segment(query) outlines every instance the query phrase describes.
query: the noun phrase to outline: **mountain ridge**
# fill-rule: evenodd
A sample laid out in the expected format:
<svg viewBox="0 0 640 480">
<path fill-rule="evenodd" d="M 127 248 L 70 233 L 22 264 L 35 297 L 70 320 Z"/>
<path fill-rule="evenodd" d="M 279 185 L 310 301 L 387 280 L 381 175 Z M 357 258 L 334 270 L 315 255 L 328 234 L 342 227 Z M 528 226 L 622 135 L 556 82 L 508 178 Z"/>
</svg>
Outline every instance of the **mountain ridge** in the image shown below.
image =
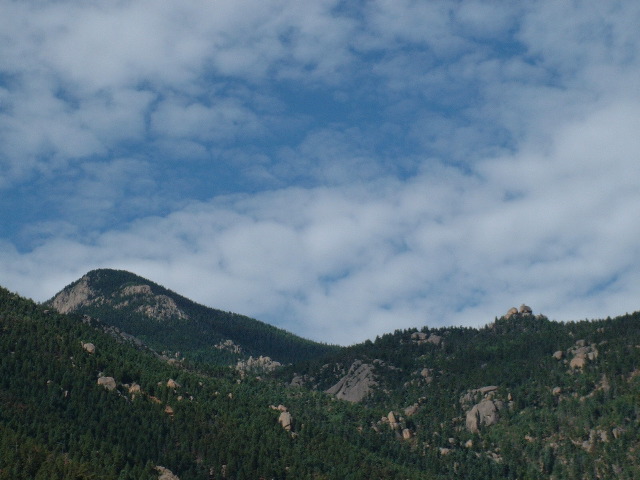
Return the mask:
<svg viewBox="0 0 640 480">
<path fill-rule="evenodd" d="M 135 336 L 156 350 L 201 362 L 229 364 L 252 357 L 268 357 L 283 364 L 323 355 L 338 349 L 338 347 L 308 340 L 282 329 L 243 315 L 211 308 L 197 303 L 152 281 L 127 271 L 110 269 L 97 269 L 89 272 L 64 288 L 44 304 L 62 313 L 74 313 L 96 318 Z"/>
</svg>

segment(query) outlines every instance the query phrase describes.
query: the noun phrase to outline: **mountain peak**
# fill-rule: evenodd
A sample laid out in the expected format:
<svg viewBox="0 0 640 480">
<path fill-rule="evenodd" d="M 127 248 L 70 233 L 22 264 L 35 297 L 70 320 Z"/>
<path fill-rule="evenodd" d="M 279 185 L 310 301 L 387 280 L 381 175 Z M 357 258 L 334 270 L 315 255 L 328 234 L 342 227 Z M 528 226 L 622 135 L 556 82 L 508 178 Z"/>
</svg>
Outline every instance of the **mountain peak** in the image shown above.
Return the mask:
<svg viewBox="0 0 640 480">
<path fill-rule="evenodd" d="M 134 336 L 153 349 L 173 355 L 180 353 L 193 360 L 232 365 L 250 356 L 257 357 L 264 356 L 285 363 L 314 357 L 335 350 L 336 347 L 316 343 L 252 318 L 200 305 L 158 284 L 128 271 L 109 269 L 97 269 L 89 272 L 63 289 L 47 303 L 61 313 L 76 313 L 90 316 Z M 216 347 L 229 342 L 239 346 L 234 352 Z"/>
</svg>

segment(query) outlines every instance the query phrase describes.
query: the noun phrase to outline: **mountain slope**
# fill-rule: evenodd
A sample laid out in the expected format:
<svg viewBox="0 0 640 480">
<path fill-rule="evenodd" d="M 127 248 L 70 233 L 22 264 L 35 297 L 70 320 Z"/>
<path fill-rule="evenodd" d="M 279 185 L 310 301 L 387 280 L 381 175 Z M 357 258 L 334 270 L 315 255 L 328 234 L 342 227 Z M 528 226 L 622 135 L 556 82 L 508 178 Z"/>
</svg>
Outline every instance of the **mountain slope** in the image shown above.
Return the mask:
<svg viewBox="0 0 640 480">
<path fill-rule="evenodd" d="M 82 317 L 59 314 L 0 288 L 0 415 L 0 479 L 78 479 L 135 480 L 155 479 L 168 469 L 182 480 L 211 479 L 340 479 L 405 478 L 410 480 L 447 478 L 423 472 L 423 461 L 410 460 L 410 450 L 390 436 L 379 436 L 365 428 L 370 415 L 364 407 L 333 401 L 327 396 L 287 389 L 275 383 L 241 375 L 228 367 L 211 368 L 209 374 L 194 373 L 163 361 L 82 321 Z"/>
<path fill-rule="evenodd" d="M 129 272 L 109 269 L 92 270 L 80 279 L 66 287 L 46 303 L 62 313 L 77 313 L 96 318 L 106 324 L 114 326 L 138 338 L 153 349 L 178 358 L 186 357 L 190 361 L 219 364 L 234 364 L 241 358 L 267 356 L 283 364 L 316 357 L 338 350 L 338 347 L 313 342 L 249 317 L 202 306 L 155 283 Z"/>
<path fill-rule="evenodd" d="M 447 328 L 397 331 L 365 343 L 346 348 L 332 357 L 293 365 L 277 372 L 284 381 L 312 390 L 321 390 L 387 414 L 372 426 L 380 432 L 390 430 L 428 452 L 434 452 L 457 465 L 456 478 L 640 478 L 640 313 L 603 320 L 561 323 L 525 313 L 502 317 L 482 329 L 451 327 Z"/>
</svg>

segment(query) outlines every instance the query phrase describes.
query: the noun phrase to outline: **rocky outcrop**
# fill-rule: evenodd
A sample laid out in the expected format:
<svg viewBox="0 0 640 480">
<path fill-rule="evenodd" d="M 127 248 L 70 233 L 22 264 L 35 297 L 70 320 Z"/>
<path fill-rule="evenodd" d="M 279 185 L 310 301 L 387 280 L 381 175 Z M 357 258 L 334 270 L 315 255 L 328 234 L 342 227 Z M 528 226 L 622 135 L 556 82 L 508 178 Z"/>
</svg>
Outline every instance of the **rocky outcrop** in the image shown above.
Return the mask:
<svg viewBox="0 0 640 480">
<path fill-rule="evenodd" d="M 97 383 L 98 384 L 111 391 L 116 389 L 117 386 L 114 378 L 109 376 L 102 376 L 98 378 Z"/>
<path fill-rule="evenodd" d="M 499 419 L 499 411 L 504 408 L 504 403 L 500 400 L 485 399 L 473 406 L 466 414 L 466 428 L 472 433 L 478 433 L 480 426 L 490 426 L 496 424 Z"/>
<path fill-rule="evenodd" d="M 170 378 L 167 382 L 166 385 L 168 388 L 176 389 L 180 388 L 181 385 L 177 382 L 174 380 Z"/>
<path fill-rule="evenodd" d="M 215 345 L 214 346 L 215 349 L 227 351 L 236 354 L 241 354 L 242 352 L 242 348 L 238 345 L 234 343 L 231 339 L 227 339 L 227 340 L 222 341 Z"/>
<path fill-rule="evenodd" d="M 568 355 L 572 357 L 569 363 L 570 369 L 583 369 L 589 361 L 593 361 L 597 359 L 598 355 L 598 351 L 595 344 L 587 345 L 585 340 L 578 340 L 573 347 L 568 350 Z"/>
<path fill-rule="evenodd" d="M 278 421 L 282 427 L 284 429 L 287 431 L 291 431 L 293 426 L 293 418 L 289 411 L 282 411 L 279 416 Z"/>
<path fill-rule="evenodd" d="M 519 313 L 525 315 L 532 315 L 533 313 L 532 308 L 522 303 L 519 309 Z"/>
<path fill-rule="evenodd" d="M 89 285 L 89 277 L 85 275 L 72 287 L 59 293 L 52 301 L 51 304 L 58 312 L 65 314 L 72 312 L 82 306 L 90 304 L 95 294 Z"/>
<path fill-rule="evenodd" d="M 468 431 L 472 433 L 478 433 L 481 426 L 490 426 L 496 424 L 500 419 L 499 413 L 507 405 L 501 400 L 495 398 L 498 388 L 497 386 L 487 386 L 476 389 L 467 391 L 460 399 L 461 406 L 466 410 L 465 417 L 465 425 Z"/>
<path fill-rule="evenodd" d="M 157 320 L 180 319 L 189 319 L 188 315 L 179 308 L 173 299 L 165 295 L 155 295 L 149 285 L 134 285 L 125 287 L 120 291 L 120 295 L 124 297 L 144 297 L 144 304 L 139 306 L 136 311 L 146 316 Z M 113 306 L 116 308 L 123 308 L 129 304 L 129 300 L 125 300 Z"/>
<path fill-rule="evenodd" d="M 256 358 L 250 357 L 246 360 L 240 360 L 236 365 L 236 370 L 243 372 L 261 372 L 259 373 L 271 372 L 283 365 L 281 363 L 274 360 L 267 356 L 260 356 Z"/>
<path fill-rule="evenodd" d="M 415 332 L 411 334 L 411 341 L 419 345 L 429 343 L 437 346 L 441 345 L 442 341 L 442 337 L 438 335 L 433 334 L 433 333 L 429 335 L 423 332 Z"/>
<path fill-rule="evenodd" d="M 520 308 L 513 307 L 508 310 L 504 316 L 504 318 L 508 319 L 515 315 L 520 315 L 525 316 L 532 315 L 533 313 L 532 308 L 524 304 L 521 304 Z"/>
<path fill-rule="evenodd" d="M 361 402 L 371 391 L 373 386 L 378 385 L 375 380 L 373 371 L 374 369 L 373 365 L 364 363 L 359 360 L 355 360 L 351 366 L 347 374 L 334 385 L 330 388 L 326 390 L 326 393 L 337 396 L 336 398 L 352 402 Z"/>
<path fill-rule="evenodd" d="M 513 308 L 510 308 L 504 316 L 504 317 L 508 319 L 512 316 L 518 314 L 518 309 L 515 307 L 511 307 Z"/>
<path fill-rule="evenodd" d="M 82 348 L 86 351 L 91 354 L 94 354 L 95 352 L 95 345 L 92 343 L 82 343 Z"/>
<path fill-rule="evenodd" d="M 156 470 L 159 474 L 158 480 L 180 480 L 178 476 L 174 474 L 168 469 L 162 466 L 156 466 L 155 468 Z"/>
</svg>

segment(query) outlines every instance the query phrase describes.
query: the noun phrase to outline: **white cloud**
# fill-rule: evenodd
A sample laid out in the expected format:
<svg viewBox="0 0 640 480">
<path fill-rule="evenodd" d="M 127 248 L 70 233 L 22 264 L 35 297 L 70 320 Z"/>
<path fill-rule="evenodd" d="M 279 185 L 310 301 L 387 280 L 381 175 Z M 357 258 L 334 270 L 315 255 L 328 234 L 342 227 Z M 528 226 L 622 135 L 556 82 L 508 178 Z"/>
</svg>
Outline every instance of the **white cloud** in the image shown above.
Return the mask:
<svg viewBox="0 0 640 480">
<path fill-rule="evenodd" d="M 292 188 L 251 196 L 230 197 L 196 204 L 162 218 L 150 218 L 133 224 L 125 231 L 104 233 L 93 242 L 53 240 L 30 253 L 3 252 L 2 258 L 3 282 L 23 287 L 23 292 L 44 300 L 65 284 L 57 280 L 63 271 L 67 281 L 96 266 L 123 267 L 147 276 L 203 303 L 256 316 L 318 339 L 348 343 L 407 326 L 454 324 L 483 324 L 523 301 L 553 318 L 564 319 L 612 315 L 637 308 L 635 294 L 639 277 L 633 273 L 640 264 L 640 250 L 634 245 L 640 231 L 636 218 L 640 209 L 640 197 L 632 182 L 638 175 L 635 159 L 640 105 L 611 106 L 557 132 L 551 153 L 525 152 L 484 162 L 478 178 L 447 167 L 422 174 L 405 183 L 390 179 L 349 187 Z M 514 189 L 519 195 L 507 200 L 504 195 Z"/>
<path fill-rule="evenodd" d="M 19 224 L 24 246 L 4 241 L 0 250 L 0 283 L 42 301 L 93 267 L 127 268 L 208 305 L 255 316 L 318 339 L 348 343 L 407 326 L 485 323 L 520 301 L 559 319 L 613 315 L 636 309 L 640 196 L 637 191 L 640 104 L 637 26 L 640 8 L 627 2 L 604 2 L 587 6 L 545 1 L 519 8 L 488 2 L 420 2 L 376 0 L 348 10 L 329 0 L 301 4 L 288 1 L 124 1 L 101 5 L 68 0 L 60 2 L 0 2 L 0 185 L 6 195 L 17 195 L 21 181 L 43 186 L 39 204 L 49 201 L 62 213 Z M 251 185 L 243 195 L 218 196 L 218 190 L 242 191 L 243 181 Z M 228 187 L 216 175 L 227 170 L 238 185 Z"/>
</svg>

